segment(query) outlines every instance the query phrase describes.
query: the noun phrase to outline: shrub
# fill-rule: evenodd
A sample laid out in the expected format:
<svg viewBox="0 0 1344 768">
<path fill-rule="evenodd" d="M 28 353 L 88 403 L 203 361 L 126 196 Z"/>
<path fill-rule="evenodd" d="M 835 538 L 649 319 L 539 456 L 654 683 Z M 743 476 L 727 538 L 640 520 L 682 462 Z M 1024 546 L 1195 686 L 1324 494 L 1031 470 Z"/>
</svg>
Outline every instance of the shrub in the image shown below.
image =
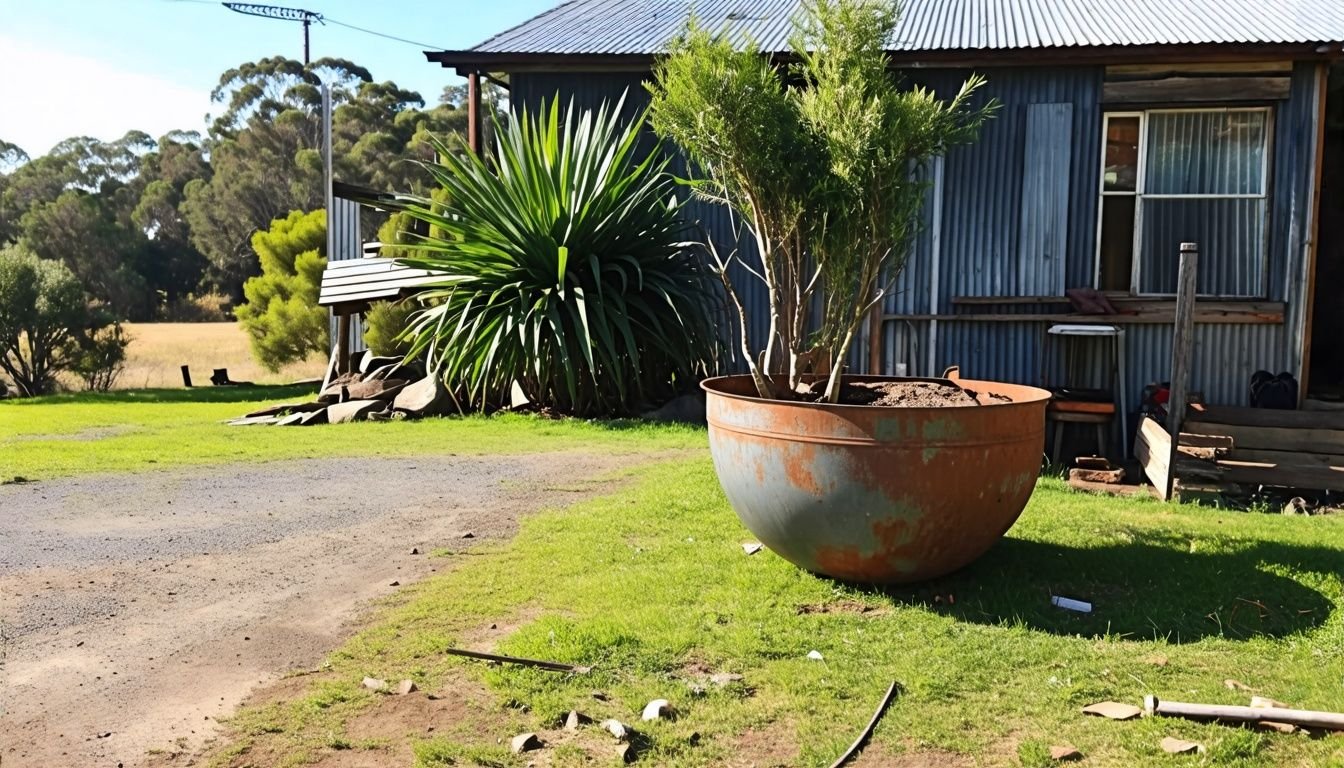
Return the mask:
<svg viewBox="0 0 1344 768">
<path fill-rule="evenodd" d="M 293 211 L 286 218 L 273 221 L 270 230 L 253 234 L 252 245 L 259 258 L 262 274 L 249 279 L 244 285 L 246 303 L 237 307 L 235 313 L 250 338 L 254 355 L 268 370 L 277 371 L 288 363 L 302 361 L 315 352 L 326 353 L 329 348 L 328 311 L 318 305 L 321 277 L 326 264 L 324 253 L 326 234 L 325 210 L 307 212 Z"/>
<path fill-rule="evenodd" d="M 394 302 L 374 302 L 365 316 L 365 325 L 364 340 L 367 347 L 377 356 L 405 357 L 411 351 L 411 340 L 404 335 L 409 326 L 414 308 L 410 302 L 405 300 Z"/>
<path fill-rule="evenodd" d="M 231 300 L 227 295 L 216 292 L 209 292 L 181 297 L 165 305 L 161 317 L 164 322 L 181 323 L 205 323 L 226 322 L 233 318 L 230 316 Z"/>
<path fill-rule="evenodd" d="M 771 322 L 761 358 L 756 358 L 743 322 L 739 338 L 761 397 L 790 399 L 802 387 L 805 359 L 843 360 L 858 330 L 899 273 L 921 213 L 924 185 L 912 171 L 921 163 L 955 145 L 971 141 L 998 105 L 972 106 L 973 95 L 984 79 L 972 75 L 953 99 L 944 103 L 922 88 L 903 89 L 892 72 L 886 51 L 898 17 L 893 0 L 806 0 L 790 42 L 796 63 L 787 69 L 775 65 L 752 46 L 739 51 L 728 37 L 693 25 L 655 69 L 650 114 L 655 130 L 684 149 L 699 176 L 689 182 L 699 194 L 730 206 L 755 240 L 764 267 L 756 272 L 766 282 Z M 730 298 L 744 315 L 737 288 L 726 278 L 726 267 L 737 255 L 720 256 L 709 241 Z M 836 402 L 842 366 L 837 364 L 826 381 L 825 399 Z M 788 388 L 776 386 L 768 377 L 782 369 L 788 373 Z"/>
<path fill-rule="evenodd" d="M 113 344 L 107 341 L 105 329 L 116 325 L 112 316 L 101 306 L 90 301 L 77 277 L 61 262 L 40 259 L 19 245 L 0 249 L 0 369 L 5 372 L 21 395 L 32 396 L 48 394 L 55 390 L 59 373 L 72 370 L 80 363 L 82 350 L 101 345 L 110 355 Z M 124 354 L 124 341 L 120 350 Z"/>
<path fill-rule="evenodd" d="M 407 237 L 417 255 L 401 262 L 443 273 L 443 281 L 420 296 L 429 304 L 414 315 L 412 353 L 427 351 L 430 366 L 441 373 L 448 388 L 467 392 L 467 406 L 485 410 L 505 400 L 514 381 L 533 404 L 585 416 L 624 414 L 686 388 L 716 365 L 718 340 L 713 322 L 714 278 L 680 240 L 679 208 L 665 160 L 638 152 L 643 118 L 623 126 L 616 110 L 561 109 L 558 100 L 497 128 L 497 159 L 490 163 L 472 154 L 460 155 L 436 141 L 441 162 L 424 164 L 444 193 L 433 199 L 404 195 L 379 203 L 429 225 L 431 234 Z"/>
<path fill-rule="evenodd" d="M 120 323 L 114 323 L 100 330 L 87 334 L 77 342 L 70 369 L 83 380 L 87 390 L 107 392 L 111 389 L 124 368 L 128 343 Z"/>
</svg>

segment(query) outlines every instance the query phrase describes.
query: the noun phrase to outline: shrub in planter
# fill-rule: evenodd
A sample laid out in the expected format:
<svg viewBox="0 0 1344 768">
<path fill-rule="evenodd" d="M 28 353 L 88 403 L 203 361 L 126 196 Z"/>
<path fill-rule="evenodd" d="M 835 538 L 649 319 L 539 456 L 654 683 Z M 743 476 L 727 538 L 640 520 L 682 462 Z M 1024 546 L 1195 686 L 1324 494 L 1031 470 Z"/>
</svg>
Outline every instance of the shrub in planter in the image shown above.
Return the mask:
<svg viewBox="0 0 1344 768">
<path fill-rule="evenodd" d="M 730 40 L 693 24 L 655 68 L 650 113 L 653 128 L 687 153 L 697 174 L 688 181 L 700 196 L 728 205 L 756 242 L 769 299 L 770 331 L 757 358 L 743 322 L 740 340 L 761 397 L 790 398 L 803 387 L 809 360 L 843 360 L 859 328 L 899 273 L 921 213 L 924 186 L 913 171 L 928 158 L 976 137 L 980 124 L 995 112 L 996 103 L 973 107 L 973 95 L 984 79 L 971 76 L 951 101 L 940 101 L 923 88 L 904 89 L 884 53 L 897 19 L 896 4 L 879 0 L 809 0 L 797 20 L 791 46 L 797 63 L 778 67 L 752 46 L 739 51 Z M 741 313 L 740 292 L 727 278 L 727 265 L 737 254 L 720 255 L 712 241 L 705 244 L 717 260 L 728 294 Z M 838 400 L 841 365 L 826 379 L 824 399 Z M 786 372 L 787 386 L 778 386 L 769 375 Z M 812 328 L 809 323 L 817 302 L 822 320 Z"/>
<path fill-rule="evenodd" d="M 437 142 L 439 162 L 424 164 L 443 192 L 431 198 L 404 195 L 370 201 L 429 225 L 428 234 L 402 233 L 400 263 L 443 273 L 442 282 L 417 296 L 425 305 L 411 318 L 411 356 L 422 354 L 451 390 L 466 392 L 465 407 L 484 411 L 506 401 L 515 381 L 532 404 L 582 416 L 622 415 L 685 390 L 715 368 L 719 338 L 713 322 L 715 279 L 684 242 L 675 182 L 666 172 L 667 159 L 639 151 L 642 118 L 623 125 L 619 105 L 594 111 L 560 107 L 558 100 L 497 127 L 497 149 L 491 162 Z"/>
</svg>

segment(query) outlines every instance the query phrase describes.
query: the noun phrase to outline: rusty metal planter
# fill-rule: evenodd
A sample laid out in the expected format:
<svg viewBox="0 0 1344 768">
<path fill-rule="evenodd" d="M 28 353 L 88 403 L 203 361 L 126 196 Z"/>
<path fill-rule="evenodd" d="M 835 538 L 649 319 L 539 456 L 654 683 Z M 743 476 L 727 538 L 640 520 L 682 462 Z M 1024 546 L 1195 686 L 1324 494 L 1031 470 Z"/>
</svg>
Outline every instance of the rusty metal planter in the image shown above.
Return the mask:
<svg viewBox="0 0 1344 768">
<path fill-rule="evenodd" d="M 772 550 L 801 568 L 843 580 L 877 583 L 907 583 L 941 576 L 967 565 L 991 548 L 1017 520 L 1033 491 L 1042 460 L 1047 392 L 1033 387 L 959 379 L 958 384 L 978 394 L 979 407 L 915 408 L 818 404 L 760 399 L 749 376 L 730 376 L 704 380 L 711 450 L 717 473 L 729 501 L 747 528 Z M 853 376 L 852 381 L 892 380 L 885 377 Z"/>
</svg>

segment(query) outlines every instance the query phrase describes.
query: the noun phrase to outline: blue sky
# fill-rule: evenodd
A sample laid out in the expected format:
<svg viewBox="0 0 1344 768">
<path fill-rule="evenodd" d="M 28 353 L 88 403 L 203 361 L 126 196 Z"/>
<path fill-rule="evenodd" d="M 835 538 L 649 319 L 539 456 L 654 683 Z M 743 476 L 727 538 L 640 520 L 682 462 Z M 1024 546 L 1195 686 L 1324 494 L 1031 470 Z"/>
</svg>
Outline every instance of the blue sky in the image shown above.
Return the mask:
<svg viewBox="0 0 1344 768">
<path fill-rule="evenodd" d="M 0 0 L 0 138 L 15 143 L 36 157 L 64 138 L 84 134 L 110 141 L 135 128 L 157 136 L 171 129 L 205 129 L 204 116 L 214 108 L 207 97 L 222 72 L 243 62 L 278 54 L 302 58 L 302 35 L 299 23 L 242 16 L 206 0 Z M 443 48 L 465 48 L 558 4 L 557 0 L 268 0 L 269 4 L 306 8 L 335 20 Z M 444 85 L 460 81 L 452 72 L 426 62 L 419 47 L 373 36 L 332 24 L 312 28 L 312 57 L 341 56 L 368 68 L 377 80 L 392 80 L 434 102 Z"/>
</svg>

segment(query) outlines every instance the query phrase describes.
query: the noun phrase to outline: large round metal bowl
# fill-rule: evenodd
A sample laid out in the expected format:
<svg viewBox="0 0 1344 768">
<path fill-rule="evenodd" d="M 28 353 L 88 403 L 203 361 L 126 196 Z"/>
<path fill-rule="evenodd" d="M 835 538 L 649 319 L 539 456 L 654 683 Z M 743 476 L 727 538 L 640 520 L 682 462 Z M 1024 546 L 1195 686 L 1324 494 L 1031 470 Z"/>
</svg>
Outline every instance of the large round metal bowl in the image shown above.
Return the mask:
<svg viewBox="0 0 1344 768">
<path fill-rule="evenodd" d="M 1044 449 L 1045 409 L 1051 393 L 1038 388 L 987 381 L 959 380 L 955 383 L 977 394 L 978 405 L 961 407 L 894 407 L 819 404 L 760 399 L 749 375 L 705 379 L 710 446 L 716 470 L 728 500 L 746 527 L 767 547 L 801 568 L 841 580 L 874 583 L 909 583 L 937 577 L 958 570 L 987 552 L 1015 523 L 1033 492 Z M 845 381 L 892 381 L 889 377 L 852 376 Z"/>
</svg>

